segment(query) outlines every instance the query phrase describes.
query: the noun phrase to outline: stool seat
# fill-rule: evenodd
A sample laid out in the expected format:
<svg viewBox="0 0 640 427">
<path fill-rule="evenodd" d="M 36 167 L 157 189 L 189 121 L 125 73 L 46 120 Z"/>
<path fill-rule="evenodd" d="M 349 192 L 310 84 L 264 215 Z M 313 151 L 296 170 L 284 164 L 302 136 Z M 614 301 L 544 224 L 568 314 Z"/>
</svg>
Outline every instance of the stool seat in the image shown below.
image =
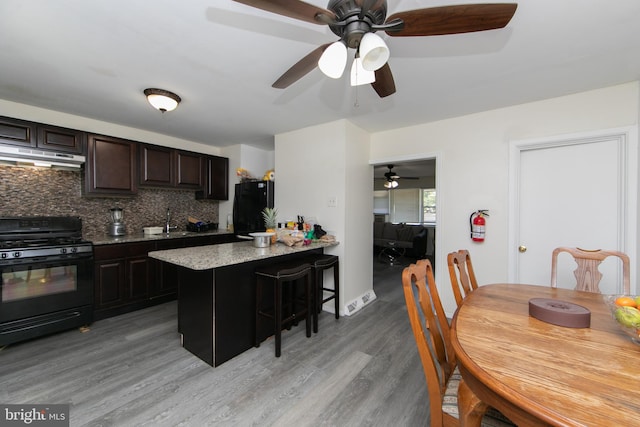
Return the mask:
<svg viewBox="0 0 640 427">
<path fill-rule="evenodd" d="M 303 276 L 308 273 L 306 270 L 310 269 L 311 265 L 307 262 L 301 263 L 288 263 L 278 264 L 257 268 L 254 273 L 257 275 L 275 279 L 285 280 L 294 280 Z"/>
<path fill-rule="evenodd" d="M 297 324 L 297 319 L 305 315 L 306 336 L 311 337 L 311 317 L 317 318 L 317 313 L 313 311 L 311 281 L 311 265 L 299 259 L 297 262 L 290 262 L 261 267 L 255 269 L 256 281 L 256 321 L 255 346 L 259 347 L 260 343 L 259 332 L 260 317 L 274 318 L 275 356 L 280 358 L 281 352 L 281 336 L 283 323 L 292 323 Z M 304 279 L 304 292 L 305 304 L 302 309 L 296 310 L 295 304 L 296 294 L 295 286 L 299 279 Z M 263 306 L 263 286 L 266 282 L 274 287 L 273 306 Z M 291 288 L 287 300 L 291 310 L 290 315 L 283 319 L 283 283 L 291 283 Z"/>
<path fill-rule="evenodd" d="M 313 328 L 316 333 L 318 332 L 318 326 L 317 315 L 322 309 L 323 304 L 334 299 L 335 318 L 339 320 L 339 257 L 335 255 L 325 254 L 319 254 L 308 257 L 304 260 L 311 265 L 313 281 L 312 289 L 314 294 L 312 303 L 313 305 L 312 309 L 316 315 L 313 319 L 314 323 Z M 325 288 L 323 282 L 324 270 L 333 269 L 334 277 L 334 288 Z M 329 297 L 324 297 L 325 291 L 330 293 Z"/>
</svg>

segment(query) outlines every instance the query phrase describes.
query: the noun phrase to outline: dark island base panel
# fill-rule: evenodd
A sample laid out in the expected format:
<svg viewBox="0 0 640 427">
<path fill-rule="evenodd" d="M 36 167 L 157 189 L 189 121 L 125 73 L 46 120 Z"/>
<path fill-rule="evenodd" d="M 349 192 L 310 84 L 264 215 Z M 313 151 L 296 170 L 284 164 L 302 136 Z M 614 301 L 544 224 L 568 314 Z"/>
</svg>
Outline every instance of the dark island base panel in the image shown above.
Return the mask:
<svg viewBox="0 0 640 427">
<path fill-rule="evenodd" d="M 255 268 L 303 258 L 313 254 L 323 254 L 323 248 L 317 249 L 208 270 L 198 271 L 180 267 L 178 279 L 179 284 L 178 301 L 178 329 L 182 336 L 182 346 L 211 366 L 217 366 L 253 347 L 255 338 Z M 273 335 L 273 325 L 269 318 L 260 323 L 260 342 Z"/>
</svg>

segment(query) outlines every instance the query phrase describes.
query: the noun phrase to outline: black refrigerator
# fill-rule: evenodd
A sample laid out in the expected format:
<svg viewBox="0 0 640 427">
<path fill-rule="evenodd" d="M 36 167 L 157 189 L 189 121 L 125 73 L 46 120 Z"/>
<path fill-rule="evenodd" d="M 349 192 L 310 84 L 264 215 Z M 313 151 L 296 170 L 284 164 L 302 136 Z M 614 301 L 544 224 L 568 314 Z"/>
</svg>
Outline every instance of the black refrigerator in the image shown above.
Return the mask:
<svg viewBox="0 0 640 427">
<path fill-rule="evenodd" d="M 233 208 L 233 219 L 234 233 L 237 235 L 246 235 L 253 232 L 265 231 L 264 221 L 262 212 L 265 207 L 274 208 L 274 181 L 247 181 L 241 183 L 235 184 L 235 192 Z"/>
</svg>

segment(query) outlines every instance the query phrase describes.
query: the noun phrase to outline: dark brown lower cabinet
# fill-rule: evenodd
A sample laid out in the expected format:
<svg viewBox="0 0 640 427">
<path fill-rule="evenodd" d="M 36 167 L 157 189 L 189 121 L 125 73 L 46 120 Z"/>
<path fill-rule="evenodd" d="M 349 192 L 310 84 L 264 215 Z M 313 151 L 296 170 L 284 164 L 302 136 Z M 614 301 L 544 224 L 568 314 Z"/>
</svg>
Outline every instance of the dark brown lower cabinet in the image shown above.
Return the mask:
<svg viewBox="0 0 640 427">
<path fill-rule="evenodd" d="M 99 319 L 109 317 L 148 306 L 150 284 L 155 280 L 154 262 L 147 257 L 148 252 L 155 249 L 155 243 L 131 243 L 96 246 L 94 250 L 94 318 Z"/>
<path fill-rule="evenodd" d="M 156 279 L 151 285 L 151 299 L 161 298 L 167 296 L 175 297 L 178 289 L 178 279 L 177 266 L 156 260 L 150 259 L 156 266 Z M 185 247 L 186 244 L 185 239 L 173 239 L 158 242 L 155 250 L 164 250 L 175 249 Z M 190 242 L 189 246 L 199 246 Z"/>
<path fill-rule="evenodd" d="M 151 242 L 118 243 L 94 246 L 94 319 L 98 320 L 133 311 L 176 299 L 178 287 L 178 274 L 176 266 L 149 258 L 148 253 L 152 251 L 232 242 L 236 239 L 232 233 L 215 235 L 165 239 Z"/>
</svg>

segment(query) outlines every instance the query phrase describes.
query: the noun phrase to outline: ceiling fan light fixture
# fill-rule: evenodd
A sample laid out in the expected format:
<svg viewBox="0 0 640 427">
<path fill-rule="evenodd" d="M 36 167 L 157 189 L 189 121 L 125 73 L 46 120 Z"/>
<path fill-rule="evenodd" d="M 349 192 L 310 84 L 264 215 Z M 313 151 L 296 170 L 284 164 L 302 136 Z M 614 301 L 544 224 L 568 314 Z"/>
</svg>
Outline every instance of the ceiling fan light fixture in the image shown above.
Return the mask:
<svg viewBox="0 0 640 427">
<path fill-rule="evenodd" d="M 396 188 L 399 185 L 397 181 L 393 180 L 394 181 L 389 181 L 384 184 L 384 187 L 390 189 Z"/>
<path fill-rule="evenodd" d="M 337 79 L 341 77 L 346 66 L 347 60 L 347 49 L 345 44 L 340 40 L 330 45 L 323 53 L 318 62 L 318 66 L 323 73 L 328 77 L 335 79 Z"/>
<path fill-rule="evenodd" d="M 178 95 L 166 90 L 154 88 L 149 88 L 142 91 L 146 96 L 149 103 L 155 108 L 163 113 L 168 111 L 172 111 L 177 108 L 178 104 L 181 102 L 181 98 Z"/>
<path fill-rule="evenodd" d="M 356 86 L 360 85 L 369 84 L 375 82 L 375 72 L 373 71 L 365 70 L 362 65 L 362 59 L 356 55 L 351 68 L 351 86 Z"/>
<path fill-rule="evenodd" d="M 390 54 L 388 47 L 382 38 L 374 33 L 368 31 L 362 38 L 359 48 L 360 56 L 362 59 L 362 64 L 364 69 L 370 71 L 375 71 L 381 68 L 388 61 Z"/>
</svg>

